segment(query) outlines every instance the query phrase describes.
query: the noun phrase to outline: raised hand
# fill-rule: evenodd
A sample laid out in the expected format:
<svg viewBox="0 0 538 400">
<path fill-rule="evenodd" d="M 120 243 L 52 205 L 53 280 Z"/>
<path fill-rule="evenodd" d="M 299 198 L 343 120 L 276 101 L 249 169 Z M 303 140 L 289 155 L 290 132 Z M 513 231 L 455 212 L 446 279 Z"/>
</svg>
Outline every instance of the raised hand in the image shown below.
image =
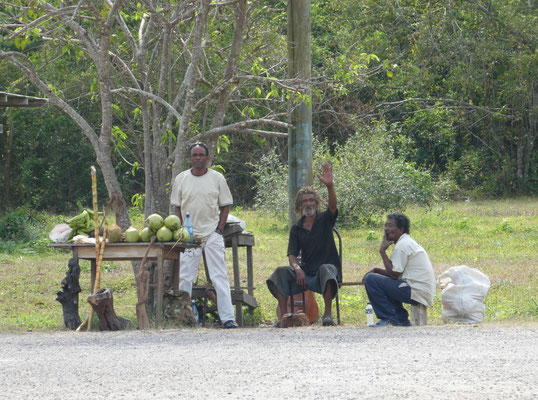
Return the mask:
<svg viewBox="0 0 538 400">
<path fill-rule="evenodd" d="M 322 174 L 317 175 L 320 180 L 325 186 L 330 187 L 333 185 L 333 171 L 331 166 L 326 162 L 322 165 Z"/>
</svg>

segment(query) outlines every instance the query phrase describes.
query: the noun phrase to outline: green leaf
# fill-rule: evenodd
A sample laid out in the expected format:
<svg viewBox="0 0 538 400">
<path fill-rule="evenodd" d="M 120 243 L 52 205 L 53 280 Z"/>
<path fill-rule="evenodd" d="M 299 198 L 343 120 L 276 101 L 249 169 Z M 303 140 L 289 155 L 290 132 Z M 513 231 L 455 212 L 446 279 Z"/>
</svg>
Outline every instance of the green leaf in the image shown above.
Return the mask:
<svg viewBox="0 0 538 400">
<path fill-rule="evenodd" d="M 176 141 L 176 137 L 172 131 L 171 130 L 167 130 L 166 132 L 165 130 L 163 137 L 161 141 L 162 144 L 166 143 L 170 139 L 175 142 Z"/>
<path fill-rule="evenodd" d="M 116 146 L 114 147 L 114 151 L 116 151 L 119 149 L 125 148 L 126 146 L 125 142 L 128 136 L 117 126 L 113 126 L 112 129 L 111 133 L 116 142 Z"/>
<path fill-rule="evenodd" d="M 114 104 L 112 104 L 112 108 L 117 112 L 120 117 L 123 117 L 123 113 L 121 109 L 118 105 Z"/>
</svg>

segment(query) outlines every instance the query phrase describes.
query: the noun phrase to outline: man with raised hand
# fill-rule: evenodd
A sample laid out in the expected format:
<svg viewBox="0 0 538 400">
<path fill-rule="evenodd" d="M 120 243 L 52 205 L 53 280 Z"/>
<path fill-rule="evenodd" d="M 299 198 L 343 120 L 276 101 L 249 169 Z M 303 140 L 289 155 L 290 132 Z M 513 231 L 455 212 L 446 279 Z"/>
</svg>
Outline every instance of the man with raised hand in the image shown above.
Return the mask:
<svg viewBox="0 0 538 400">
<path fill-rule="evenodd" d="M 287 303 L 289 297 L 307 289 L 322 294 L 324 299 L 325 309 L 322 319 L 322 326 L 334 326 L 335 324 L 331 314 L 332 302 L 338 291 L 338 272 L 340 268 L 340 262 L 333 235 L 333 229 L 338 213 L 336 196 L 333 183 L 333 172 L 331 167 L 325 162 L 322 173 L 317 176 L 328 189 L 328 208 L 324 211 L 319 210 L 321 199 L 316 189 L 312 187 L 302 187 L 297 194 L 295 202 L 295 211 L 302 218 L 290 229 L 288 249 L 289 266 L 278 267 L 266 282 L 270 291 L 277 298 L 280 313 L 283 317 L 287 312 Z M 280 327 L 280 320 L 275 326 Z"/>
<path fill-rule="evenodd" d="M 220 173 L 208 168 L 210 157 L 207 145 L 201 142 L 196 142 L 190 145 L 190 160 L 192 168 L 178 174 L 173 183 L 171 198 L 171 203 L 175 208 L 175 214 L 184 222 L 186 213 L 190 213 L 194 236 L 202 237 L 202 246 L 198 248 L 190 248 L 185 250 L 180 259 L 180 278 L 179 289 L 187 292 L 192 296 L 192 287 L 199 268 L 202 251 L 205 251 L 209 274 L 216 291 L 218 312 L 224 328 L 228 329 L 237 328 L 231 296 L 229 279 L 225 262 L 225 244 L 222 234 L 229 212 L 229 208 L 233 200 L 225 178 Z"/>
</svg>

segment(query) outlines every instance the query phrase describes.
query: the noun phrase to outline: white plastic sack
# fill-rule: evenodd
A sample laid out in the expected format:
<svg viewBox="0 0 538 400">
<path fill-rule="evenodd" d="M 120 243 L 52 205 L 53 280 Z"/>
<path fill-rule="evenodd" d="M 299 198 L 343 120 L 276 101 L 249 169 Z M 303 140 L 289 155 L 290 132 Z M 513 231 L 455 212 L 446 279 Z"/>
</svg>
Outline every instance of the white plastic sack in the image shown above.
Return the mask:
<svg viewBox="0 0 538 400">
<path fill-rule="evenodd" d="M 49 235 L 49 237 L 53 242 L 58 243 L 63 243 L 67 242 L 72 231 L 72 227 L 71 229 L 68 224 L 63 223 L 55 226 L 52 230 Z"/>
<path fill-rule="evenodd" d="M 438 279 L 439 286 L 443 289 L 441 294 L 442 308 L 442 318 L 444 322 L 479 323 L 483 320 L 485 309 L 484 300 L 490 288 L 490 281 L 488 277 L 477 269 L 463 265 L 450 268 L 441 274 Z"/>
<path fill-rule="evenodd" d="M 232 224 L 236 223 L 237 224 L 244 230 L 246 226 L 246 222 L 235 216 L 231 214 L 229 214 L 227 218 L 227 223 Z"/>
</svg>

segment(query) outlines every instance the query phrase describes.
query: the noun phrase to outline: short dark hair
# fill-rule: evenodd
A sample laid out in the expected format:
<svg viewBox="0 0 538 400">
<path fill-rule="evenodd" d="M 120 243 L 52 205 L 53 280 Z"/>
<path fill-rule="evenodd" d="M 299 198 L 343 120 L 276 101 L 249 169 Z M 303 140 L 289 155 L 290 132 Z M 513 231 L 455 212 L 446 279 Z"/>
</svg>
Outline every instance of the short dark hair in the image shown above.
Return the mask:
<svg viewBox="0 0 538 400">
<path fill-rule="evenodd" d="M 193 142 L 195 143 L 190 144 L 189 149 L 189 155 L 190 153 L 194 147 L 199 146 L 205 149 L 206 156 L 209 155 L 209 150 L 207 144 L 204 144 L 206 143 L 199 141 Z"/>
<path fill-rule="evenodd" d="M 391 219 L 391 220 L 395 221 L 396 225 L 399 229 L 403 228 L 404 232 L 405 233 L 409 234 L 410 232 L 410 222 L 409 218 L 405 215 L 401 213 L 393 213 L 388 215 L 387 214 L 387 219 Z"/>
</svg>

